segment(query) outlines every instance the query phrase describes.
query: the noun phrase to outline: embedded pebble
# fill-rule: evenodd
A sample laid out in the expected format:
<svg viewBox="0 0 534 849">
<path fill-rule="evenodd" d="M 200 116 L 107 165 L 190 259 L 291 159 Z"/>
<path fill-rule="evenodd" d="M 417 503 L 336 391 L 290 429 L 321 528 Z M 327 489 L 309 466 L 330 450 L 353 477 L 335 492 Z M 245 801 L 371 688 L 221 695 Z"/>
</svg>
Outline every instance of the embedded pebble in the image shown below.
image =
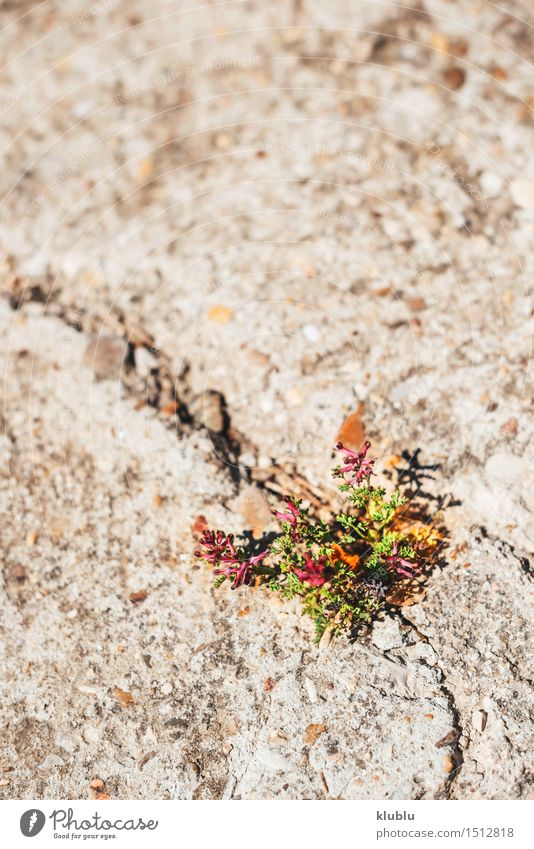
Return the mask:
<svg viewBox="0 0 534 849">
<path fill-rule="evenodd" d="M 481 189 L 485 195 L 492 198 L 498 196 L 502 189 L 504 184 L 504 179 L 499 175 L 492 172 L 485 171 L 480 176 L 480 185 Z"/>
<path fill-rule="evenodd" d="M 319 341 L 320 337 L 320 332 L 318 328 L 314 325 L 305 325 L 303 328 L 303 334 L 308 341 L 313 343 Z"/>
<path fill-rule="evenodd" d="M 261 747 L 257 753 L 257 759 L 265 766 L 271 769 L 287 771 L 291 768 L 289 761 L 281 754 L 266 747 Z"/>
<path fill-rule="evenodd" d="M 498 451 L 489 458 L 486 463 L 486 470 L 489 475 L 501 480 L 505 481 L 518 480 L 524 473 L 524 461 L 521 457 L 506 451 Z"/>
<path fill-rule="evenodd" d="M 437 654 L 429 643 L 422 642 L 417 645 L 417 652 L 419 657 L 424 660 L 430 665 L 434 665 L 437 660 Z"/>
<path fill-rule="evenodd" d="M 472 715 L 472 720 L 473 728 L 480 733 L 484 732 L 487 722 L 487 713 L 483 710 L 475 710 Z"/>
<path fill-rule="evenodd" d="M 56 767 L 61 767 L 65 765 L 63 759 L 57 755 L 50 754 L 45 758 L 43 762 L 38 765 L 38 768 L 44 770 L 52 769 Z"/>
<path fill-rule="evenodd" d="M 200 777 L 200 769 L 199 765 L 195 762 L 189 761 L 184 764 L 183 770 L 186 777 L 189 783 L 194 787 L 198 786 L 199 781 Z"/>
<path fill-rule="evenodd" d="M 326 650 L 330 644 L 332 637 L 332 628 L 327 627 L 323 633 L 319 642 L 318 647 L 321 652 Z"/>
<path fill-rule="evenodd" d="M 403 638 L 397 621 L 393 619 L 387 619 L 375 622 L 372 635 L 372 643 L 378 648 L 384 651 L 401 646 L 403 642 Z"/>
<path fill-rule="evenodd" d="M 70 738 L 64 735 L 59 734 L 56 738 L 56 745 L 61 748 L 70 753 L 74 752 L 76 748 L 76 743 Z"/>
<path fill-rule="evenodd" d="M 94 726 L 86 725 L 82 731 L 82 737 L 85 742 L 90 745 L 94 745 L 98 744 L 101 735 L 98 729 Z"/>
<path fill-rule="evenodd" d="M 82 362 L 86 366 L 90 367 L 97 380 L 114 379 L 120 377 L 127 354 L 128 346 L 125 340 L 121 337 L 109 334 L 95 334 L 90 340 L 84 353 Z"/>
<path fill-rule="evenodd" d="M 513 201 L 519 207 L 528 210 L 534 209 L 534 181 L 522 179 L 514 180 L 510 183 L 510 191 Z"/>
<path fill-rule="evenodd" d="M 140 346 L 135 349 L 135 355 L 134 355 L 136 370 L 142 377 L 146 377 L 154 369 L 158 367 L 158 359 L 148 349 L 143 346 Z"/>
<path fill-rule="evenodd" d="M 305 687 L 308 695 L 309 701 L 313 704 L 317 702 L 317 691 L 315 685 L 312 680 L 305 676 L 304 681 Z"/>
<path fill-rule="evenodd" d="M 323 723 L 310 723 L 306 728 L 304 732 L 304 743 L 307 745 L 313 746 L 321 734 L 325 732 L 326 728 Z"/>
</svg>

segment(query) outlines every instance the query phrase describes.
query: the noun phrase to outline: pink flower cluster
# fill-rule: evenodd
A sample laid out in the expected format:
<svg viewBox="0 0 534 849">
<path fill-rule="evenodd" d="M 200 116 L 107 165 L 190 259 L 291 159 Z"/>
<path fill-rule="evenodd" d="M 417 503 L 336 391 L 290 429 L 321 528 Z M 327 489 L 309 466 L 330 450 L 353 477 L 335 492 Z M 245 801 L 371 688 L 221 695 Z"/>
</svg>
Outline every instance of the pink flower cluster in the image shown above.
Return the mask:
<svg viewBox="0 0 534 849">
<path fill-rule="evenodd" d="M 195 556 L 217 565 L 213 571 L 213 575 L 223 575 L 233 578 L 231 588 L 235 589 L 242 584 L 250 584 L 252 580 L 254 567 L 260 563 L 268 553 L 267 549 L 255 556 L 245 559 L 241 559 L 233 543 L 233 534 L 226 535 L 223 531 L 206 530 L 202 533 L 200 544 L 205 550 L 198 550 L 194 552 Z"/>
<path fill-rule="evenodd" d="M 417 572 L 417 564 L 414 563 L 402 558 L 398 554 L 398 550 L 397 543 L 394 543 L 391 555 L 385 558 L 390 570 L 409 578 L 413 578 Z"/>
<path fill-rule="evenodd" d="M 361 451 L 357 451 L 347 448 L 340 441 L 336 445 L 336 449 L 344 452 L 343 463 L 345 464 L 334 471 L 334 476 L 343 477 L 348 474 L 353 476 L 345 481 L 351 485 L 355 483 L 359 486 L 365 478 L 369 479 L 372 474 L 374 474 L 373 467 L 376 461 L 367 458 L 367 453 L 371 445 L 370 441 L 366 441 Z"/>
<path fill-rule="evenodd" d="M 284 500 L 287 506 L 287 512 L 275 511 L 274 509 L 272 512 L 275 517 L 281 521 L 287 523 L 290 527 L 290 535 L 293 542 L 301 542 L 301 537 L 297 529 L 297 524 L 301 517 L 301 513 L 298 507 L 294 504 L 293 499 L 289 496 L 285 496 Z"/>
<path fill-rule="evenodd" d="M 298 569 L 294 568 L 294 572 L 301 582 L 307 583 L 311 586 L 316 587 L 320 587 L 325 583 L 327 579 L 324 574 L 324 570 L 327 560 L 325 556 L 319 557 L 316 561 L 308 551 L 304 556 L 305 564 L 303 569 Z"/>
</svg>

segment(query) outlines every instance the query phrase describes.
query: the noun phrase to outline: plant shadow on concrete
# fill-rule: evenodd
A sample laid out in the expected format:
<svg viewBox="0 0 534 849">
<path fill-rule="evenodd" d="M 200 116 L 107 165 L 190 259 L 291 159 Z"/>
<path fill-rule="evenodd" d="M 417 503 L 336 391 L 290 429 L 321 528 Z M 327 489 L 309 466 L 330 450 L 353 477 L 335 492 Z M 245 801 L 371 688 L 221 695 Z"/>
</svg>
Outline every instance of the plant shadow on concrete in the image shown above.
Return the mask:
<svg viewBox="0 0 534 849">
<path fill-rule="evenodd" d="M 248 534 L 242 534 L 238 540 L 221 530 L 207 530 L 202 533 L 196 555 L 212 567 L 217 587 L 229 580 L 233 590 L 243 586 L 265 587 L 285 599 L 300 598 L 303 612 L 314 620 L 317 642 L 325 635 L 342 632 L 353 637 L 382 611 L 417 603 L 425 596 L 425 584 L 431 571 L 437 566 L 444 565 L 445 531 L 439 520 L 439 512 L 446 500 L 425 491 L 423 485 L 437 467 L 420 464 L 418 450 L 411 457 L 404 455 L 409 464 L 398 473 L 398 486 L 387 492 L 385 487 L 373 485 L 375 460 L 368 456 L 370 443 L 366 441 L 359 451 L 339 443 L 335 446 L 343 459 L 332 471 L 346 505 L 327 520 L 317 518 L 302 500 L 290 495 L 285 496 L 283 509 L 273 512 L 282 527 L 278 534 L 270 534 L 257 541 Z"/>
</svg>

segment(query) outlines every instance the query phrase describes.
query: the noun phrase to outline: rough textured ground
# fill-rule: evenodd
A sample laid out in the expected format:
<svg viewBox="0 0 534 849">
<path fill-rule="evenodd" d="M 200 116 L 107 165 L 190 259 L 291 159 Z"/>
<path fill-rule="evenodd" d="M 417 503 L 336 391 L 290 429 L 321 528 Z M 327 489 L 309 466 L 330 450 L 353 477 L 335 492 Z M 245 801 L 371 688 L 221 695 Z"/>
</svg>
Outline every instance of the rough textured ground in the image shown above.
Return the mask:
<svg viewBox="0 0 534 849">
<path fill-rule="evenodd" d="M 5 798 L 87 798 L 91 781 L 99 778 L 112 798 L 532 798 L 534 787 L 533 569 L 529 551 L 534 535 L 531 345 L 534 202 L 533 21 L 530 3 L 427 0 L 423 3 L 353 0 L 201 3 L 104 0 L 94 4 L 2 2 L 0 191 L 2 415 L 2 740 L 0 790 Z M 443 519 L 450 533 L 444 564 L 432 575 L 425 600 L 379 621 L 354 644 L 338 638 L 319 651 L 296 605 L 281 606 L 262 591 L 213 593 L 208 573 L 194 564 L 191 527 L 198 514 L 229 530 L 272 529 L 269 512 L 290 483 L 319 510 L 334 499 L 328 478 L 333 442 L 344 417 L 356 408 L 389 476 L 397 455 L 403 485 Z"/>
</svg>

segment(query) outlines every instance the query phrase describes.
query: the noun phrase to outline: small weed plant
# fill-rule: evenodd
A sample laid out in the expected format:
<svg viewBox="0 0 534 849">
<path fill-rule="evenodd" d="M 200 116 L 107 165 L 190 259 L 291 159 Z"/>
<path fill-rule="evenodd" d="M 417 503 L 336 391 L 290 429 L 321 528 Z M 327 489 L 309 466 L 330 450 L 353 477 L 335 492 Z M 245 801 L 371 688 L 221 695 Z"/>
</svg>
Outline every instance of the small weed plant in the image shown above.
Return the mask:
<svg viewBox="0 0 534 849">
<path fill-rule="evenodd" d="M 212 566 L 216 587 L 229 580 L 233 590 L 244 585 L 262 585 L 285 599 L 300 598 L 303 612 L 313 619 L 318 640 L 327 628 L 332 632 L 353 632 L 360 624 L 368 622 L 387 605 L 409 604 L 420 598 L 422 581 L 435 553 L 440 534 L 428 524 L 409 518 L 404 506 L 406 500 L 397 489 L 387 496 L 385 488 L 373 485 L 375 460 L 368 457 L 370 443 L 366 441 L 361 450 L 353 450 L 338 442 L 336 449 L 341 452 L 342 462 L 331 471 L 346 499 L 346 507 L 327 522 L 312 517 L 302 501 L 290 495 L 286 496 L 283 510 L 272 511 L 281 524 L 281 531 L 270 544 L 254 554 L 246 541 L 239 545 L 232 535 L 219 530 L 207 530 L 202 533 L 196 555 Z"/>
</svg>

